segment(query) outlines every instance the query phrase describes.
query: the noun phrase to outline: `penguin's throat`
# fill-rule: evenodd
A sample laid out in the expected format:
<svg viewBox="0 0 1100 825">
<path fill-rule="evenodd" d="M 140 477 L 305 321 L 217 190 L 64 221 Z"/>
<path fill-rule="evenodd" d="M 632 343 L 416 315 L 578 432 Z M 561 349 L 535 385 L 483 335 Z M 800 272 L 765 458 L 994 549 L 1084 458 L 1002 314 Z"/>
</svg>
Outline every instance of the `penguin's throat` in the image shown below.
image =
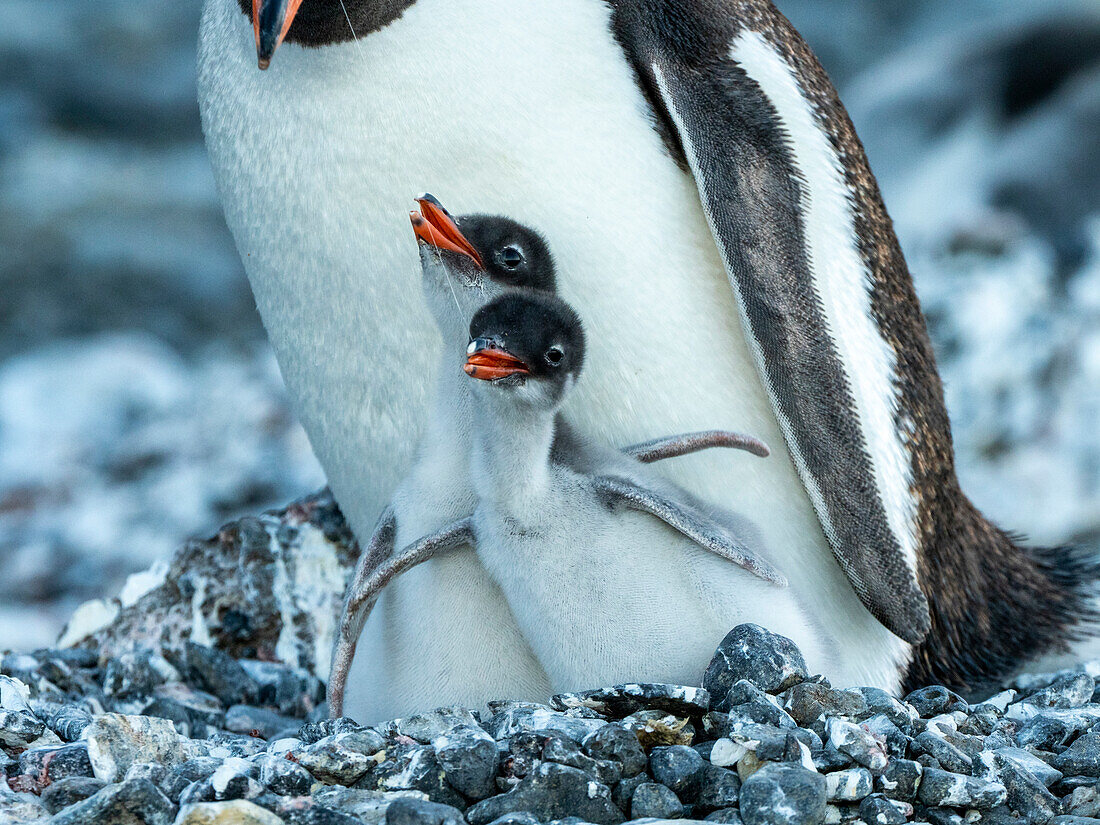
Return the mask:
<svg viewBox="0 0 1100 825">
<path fill-rule="evenodd" d="M 485 386 L 479 394 L 478 414 L 474 417 L 471 467 L 479 497 L 507 510 L 524 509 L 544 492 L 549 482 L 549 467 L 555 429 L 555 412 L 531 407 L 497 395 L 506 391 Z"/>
</svg>

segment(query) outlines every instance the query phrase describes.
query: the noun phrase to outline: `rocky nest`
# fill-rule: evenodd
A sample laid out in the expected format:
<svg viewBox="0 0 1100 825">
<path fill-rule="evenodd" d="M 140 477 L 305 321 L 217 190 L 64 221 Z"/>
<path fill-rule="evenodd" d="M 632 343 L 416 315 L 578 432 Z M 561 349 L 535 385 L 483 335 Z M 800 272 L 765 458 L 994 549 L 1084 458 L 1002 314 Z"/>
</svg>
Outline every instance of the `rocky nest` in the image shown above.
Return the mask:
<svg viewBox="0 0 1100 825">
<path fill-rule="evenodd" d="M 132 578 L 118 598 L 88 604 L 73 617 L 60 648 L 0 656 L 0 823 L 42 821 L 88 825 L 211 825 L 218 823 L 309 825 L 521 825 L 673 819 L 765 825 L 789 823 L 1013 823 L 1100 824 L 1100 662 L 1064 672 L 1021 677 L 974 704 L 943 687 L 929 686 L 898 700 L 875 688 L 839 690 L 809 673 L 794 643 L 754 625 L 741 625 L 725 638 L 698 686 L 637 684 L 554 696 L 544 705 L 499 700 L 483 712 L 448 707 L 366 728 L 349 719 L 327 720 L 324 685 L 341 594 L 358 549 L 330 495 L 323 492 L 286 508 L 228 525 L 210 540 L 187 543 L 167 564 Z"/>
<path fill-rule="evenodd" d="M 323 683 L 307 670 L 260 659 L 236 659 L 223 651 L 189 641 L 174 649 L 138 649 L 107 658 L 89 647 L 4 656 L 0 686 L 0 822 L 119 823 L 344 825 L 385 822 L 389 825 L 534 825 L 545 822 L 614 824 L 629 821 L 682 818 L 750 825 L 781 823 L 1078 823 L 1100 822 L 1100 716 L 1094 668 L 1018 678 L 1012 686 L 974 705 L 944 687 L 925 687 L 899 700 L 875 688 L 839 690 L 809 673 L 794 643 L 754 625 L 741 625 L 724 638 L 699 687 L 638 684 L 553 696 L 546 705 L 505 701 L 491 703 L 487 713 L 449 707 L 367 728 L 350 719 L 324 720 Z"/>
</svg>

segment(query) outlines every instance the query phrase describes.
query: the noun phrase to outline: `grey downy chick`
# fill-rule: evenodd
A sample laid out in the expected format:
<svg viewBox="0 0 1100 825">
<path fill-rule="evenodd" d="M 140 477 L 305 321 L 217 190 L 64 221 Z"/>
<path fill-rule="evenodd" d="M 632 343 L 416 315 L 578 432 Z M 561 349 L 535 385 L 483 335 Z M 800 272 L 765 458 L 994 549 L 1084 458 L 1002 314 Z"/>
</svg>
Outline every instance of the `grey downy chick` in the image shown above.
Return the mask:
<svg viewBox="0 0 1100 825">
<path fill-rule="evenodd" d="M 331 714 L 348 714 L 363 722 L 396 717 L 422 707 L 455 704 L 477 706 L 495 695 L 544 700 L 551 686 L 518 629 L 502 593 L 468 546 L 413 571 L 389 588 L 372 622 L 363 629 L 375 601 L 361 598 L 367 580 L 392 553 L 472 513 L 477 503 L 469 473 L 472 407 L 471 384 L 456 366 L 462 364 L 470 319 L 479 308 L 511 288 L 554 291 L 556 267 L 546 243 L 537 232 L 502 216 L 478 215 L 453 218 L 434 197 L 425 194 L 411 217 L 420 252 L 424 297 L 443 339 L 433 403 L 414 465 L 399 486 L 362 555 L 346 603 L 328 685 Z M 666 437 L 625 449 L 629 463 L 651 462 L 717 446 L 743 449 L 764 457 L 769 451 L 760 441 L 723 430 Z M 573 433 L 562 421 L 558 429 L 559 452 L 576 455 Z"/>
<path fill-rule="evenodd" d="M 569 433 L 564 436 L 558 412 L 583 363 L 583 332 L 575 315 L 564 303 L 546 294 L 509 292 L 477 311 L 470 328 L 471 342 L 464 369 L 480 391 L 472 410 L 471 472 L 479 503 L 472 517 L 455 521 L 387 559 L 357 583 L 348 598 L 366 612 L 389 581 L 422 562 L 471 544 L 504 592 L 523 633 L 556 691 L 617 680 L 650 679 L 689 682 L 696 680 L 717 642 L 732 624 L 721 625 L 730 611 L 710 610 L 708 582 L 697 582 L 702 574 L 725 584 L 716 595 L 726 596 L 749 583 L 773 603 L 785 603 L 784 577 L 752 546 L 735 533 L 736 518 L 724 522 L 696 506 L 692 498 L 647 469 L 638 459 L 614 450 L 596 447 Z M 632 656 L 616 655 L 627 646 Z"/>
</svg>

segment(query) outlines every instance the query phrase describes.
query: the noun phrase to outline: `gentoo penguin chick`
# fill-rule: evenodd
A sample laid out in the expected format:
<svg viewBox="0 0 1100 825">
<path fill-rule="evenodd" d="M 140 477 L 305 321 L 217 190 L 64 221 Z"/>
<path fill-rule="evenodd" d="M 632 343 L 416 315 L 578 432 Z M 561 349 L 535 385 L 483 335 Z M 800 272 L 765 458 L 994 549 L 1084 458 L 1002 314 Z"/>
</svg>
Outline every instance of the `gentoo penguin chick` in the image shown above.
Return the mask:
<svg viewBox="0 0 1100 825">
<path fill-rule="evenodd" d="M 574 446 L 585 454 L 569 462 L 553 455 L 557 424 L 556 414 L 576 382 L 584 362 L 585 340 L 580 320 L 569 306 L 553 296 L 508 294 L 484 306 L 472 319 L 465 372 L 475 380 L 476 407 L 471 468 L 479 502 L 471 523 L 479 559 L 502 588 L 525 637 L 557 691 L 640 680 L 690 684 L 698 679 L 715 647 L 732 626 L 745 621 L 764 621 L 814 655 L 824 646 L 818 631 L 806 618 L 795 593 L 767 559 L 758 535 L 746 519 L 699 508 L 693 498 L 644 466 L 590 443 Z"/>
<path fill-rule="evenodd" d="M 456 704 L 477 706 L 496 696 L 545 700 L 550 685 L 519 632 L 503 595 L 468 547 L 414 570 L 388 588 L 370 623 L 363 629 L 370 610 L 350 601 L 345 611 L 329 682 L 330 711 L 335 715 L 346 713 L 365 723 L 399 716 L 423 707 Z M 477 309 L 509 288 L 554 291 L 555 266 L 547 245 L 537 232 L 503 216 L 477 215 L 453 218 L 433 196 L 423 195 L 411 217 L 420 250 L 423 295 L 444 341 L 431 415 L 413 467 L 401 483 L 360 560 L 355 582 L 361 584 L 391 552 L 472 513 L 476 502 L 469 478 L 471 399 L 469 382 L 456 367 L 462 363 L 469 320 Z M 660 439 L 623 450 L 643 463 L 718 446 L 739 448 L 763 456 L 769 450 L 755 439 L 722 430 Z M 571 433 L 562 422 L 559 448 L 570 453 Z"/>
<path fill-rule="evenodd" d="M 368 613 L 378 594 L 404 571 L 470 543 L 504 591 L 523 632 L 556 690 L 643 679 L 690 683 L 698 678 L 719 639 L 738 621 L 780 613 L 773 626 L 814 650 L 821 647 L 781 574 L 766 559 L 751 523 L 730 514 L 709 513 L 680 489 L 654 475 L 637 458 L 589 444 L 570 434 L 564 439 L 558 410 L 574 383 L 584 359 L 584 335 L 575 313 L 563 301 L 544 293 L 510 291 L 479 309 L 471 323 L 465 373 L 489 385 L 473 405 L 471 472 L 479 503 L 472 517 L 457 520 L 361 572 L 348 594 L 349 614 Z"/>
<path fill-rule="evenodd" d="M 503 595 L 468 547 L 455 547 L 457 551 L 418 568 L 389 588 L 366 628 L 367 612 L 345 611 L 329 681 L 330 712 L 336 716 L 348 714 L 364 724 L 404 715 L 421 708 L 457 704 L 477 707 L 498 694 L 544 700 L 550 685 L 517 627 Z M 477 308 L 509 286 L 553 290 L 555 269 L 545 243 L 536 232 L 504 217 L 476 216 L 461 218 L 463 231 L 434 197 L 424 194 L 411 218 L 421 257 L 421 289 L 443 341 L 430 415 L 413 466 L 400 484 L 361 557 L 356 575 L 360 579 L 390 555 L 393 546 L 402 547 L 472 512 L 476 502 L 468 477 L 470 387 L 455 365 L 461 363 L 469 319 Z"/>
</svg>

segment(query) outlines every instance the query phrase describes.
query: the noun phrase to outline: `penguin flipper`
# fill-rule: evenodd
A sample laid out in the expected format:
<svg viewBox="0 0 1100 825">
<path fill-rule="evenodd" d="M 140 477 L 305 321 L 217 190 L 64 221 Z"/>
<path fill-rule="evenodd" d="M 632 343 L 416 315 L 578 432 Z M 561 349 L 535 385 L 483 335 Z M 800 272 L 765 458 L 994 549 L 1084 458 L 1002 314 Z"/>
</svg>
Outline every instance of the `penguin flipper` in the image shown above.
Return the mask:
<svg viewBox="0 0 1100 825">
<path fill-rule="evenodd" d="M 393 543 L 396 530 L 396 521 L 391 508 L 387 508 L 380 520 L 367 551 L 360 558 L 353 581 L 348 590 L 341 619 L 340 632 L 333 658 L 328 689 L 329 712 L 332 719 L 342 715 L 347 679 L 361 632 L 374 606 L 385 587 L 396 577 L 407 570 L 444 553 L 475 543 L 471 520 L 467 518 L 453 522 L 436 532 L 412 543 L 397 554 L 393 554 Z"/>
<path fill-rule="evenodd" d="M 746 546 L 721 525 L 694 507 L 675 501 L 666 494 L 644 486 L 637 481 L 617 476 L 600 476 L 592 480 L 593 486 L 610 507 L 618 504 L 653 515 L 701 547 L 728 560 L 761 579 L 782 587 L 788 586 L 787 579 L 777 569 Z"/>
<path fill-rule="evenodd" d="M 671 154 L 692 174 L 740 310 L 743 327 L 796 468 L 835 557 L 864 605 L 889 630 L 910 643 L 919 643 L 931 628 L 928 602 L 918 583 L 917 560 L 923 548 L 920 493 L 914 480 L 921 426 L 919 394 L 940 389 L 907 386 L 904 376 L 935 374 L 933 365 L 914 372 L 906 357 L 921 358 L 930 350 L 910 278 L 864 152 L 830 81 L 804 42 L 770 1 L 722 0 L 710 3 L 663 0 L 618 0 L 612 12 L 612 27 L 653 109 L 655 126 Z"/>
<path fill-rule="evenodd" d="M 743 450 L 759 457 L 766 457 L 771 454 L 768 446 L 762 441 L 751 436 L 730 431 L 718 430 L 694 432 L 659 438 L 625 447 L 620 451 L 645 464 L 678 457 L 713 448 L 723 448 Z"/>
</svg>

